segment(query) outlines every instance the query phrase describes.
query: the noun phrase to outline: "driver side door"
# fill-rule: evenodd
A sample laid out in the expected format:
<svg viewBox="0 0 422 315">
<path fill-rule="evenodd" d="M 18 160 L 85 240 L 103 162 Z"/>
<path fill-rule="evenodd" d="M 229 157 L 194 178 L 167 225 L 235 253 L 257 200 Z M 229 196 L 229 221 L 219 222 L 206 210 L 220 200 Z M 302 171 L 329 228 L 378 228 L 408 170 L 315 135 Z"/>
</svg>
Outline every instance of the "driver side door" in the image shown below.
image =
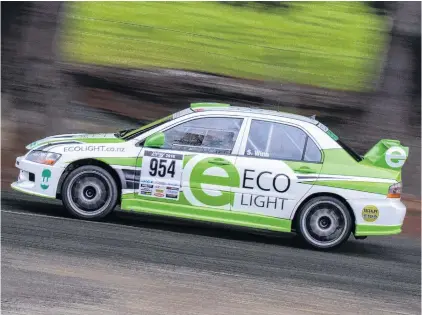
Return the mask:
<svg viewBox="0 0 422 315">
<path fill-rule="evenodd" d="M 230 210 L 232 201 L 231 194 L 232 187 L 239 185 L 240 178 L 235 166 L 237 152 L 241 142 L 240 136 L 244 127 L 244 118 L 213 115 L 204 117 L 195 117 L 171 127 L 163 131 L 164 141 L 162 145 L 152 148 L 144 147 L 141 151 L 138 159 L 142 159 L 140 176 L 139 181 L 139 189 L 134 193 L 138 209 L 144 208 L 155 209 L 154 211 L 169 211 L 173 214 L 180 212 L 184 213 L 202 208 L 214 208 Z"/>
</svg>

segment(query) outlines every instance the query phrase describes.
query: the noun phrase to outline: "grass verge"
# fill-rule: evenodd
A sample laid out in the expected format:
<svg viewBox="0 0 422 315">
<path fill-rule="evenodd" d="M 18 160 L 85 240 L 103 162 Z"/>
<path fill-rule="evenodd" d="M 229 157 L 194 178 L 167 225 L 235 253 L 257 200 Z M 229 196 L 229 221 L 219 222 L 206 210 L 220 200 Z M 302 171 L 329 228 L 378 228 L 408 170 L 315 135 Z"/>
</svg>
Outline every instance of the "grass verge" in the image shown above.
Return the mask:
<svg viewBox="0 0 422 315">
<path fill-rule="evenodd" d="M 382 31 L 386 21 L 370 12 L 370 7 L 361 2 L 291 2 L 288 8 L 266 8 L 258 3 L 235 6 L 219 2 L 69 2 L 64 48 L 66 60 L 78 62 L 134 68 L 150 66 L 200 71 L 253 79 L 284 81 L 347 90 L 367 90 L 377 70 L 379 57 L 385 41 Z"/>
</svg>

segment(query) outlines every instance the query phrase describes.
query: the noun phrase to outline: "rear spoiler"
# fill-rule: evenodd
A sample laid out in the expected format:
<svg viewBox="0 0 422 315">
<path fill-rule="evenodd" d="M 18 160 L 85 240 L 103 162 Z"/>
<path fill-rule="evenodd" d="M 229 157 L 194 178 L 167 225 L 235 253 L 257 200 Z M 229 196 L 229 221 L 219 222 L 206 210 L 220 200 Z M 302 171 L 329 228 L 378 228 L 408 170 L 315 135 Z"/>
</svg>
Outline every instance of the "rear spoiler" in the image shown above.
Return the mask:
<svg viewBox="0 0 422 315">
<path fill-rule="evenodd" d="M 379 167 L 393 170 L 400 171 L 404 165 L 408 157 L 409 153 L 409 148 L 401 145 L 399 140 L 382 139 L 365 154 L 363 158 L 366 163 Z"/>
</svg>

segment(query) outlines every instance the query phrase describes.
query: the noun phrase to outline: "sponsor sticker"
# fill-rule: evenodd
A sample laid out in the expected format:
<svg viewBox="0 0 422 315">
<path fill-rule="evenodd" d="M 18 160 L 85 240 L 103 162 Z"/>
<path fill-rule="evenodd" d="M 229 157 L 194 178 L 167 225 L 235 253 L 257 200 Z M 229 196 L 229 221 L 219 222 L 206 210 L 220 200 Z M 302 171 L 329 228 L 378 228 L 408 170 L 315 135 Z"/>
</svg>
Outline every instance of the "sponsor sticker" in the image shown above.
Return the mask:
<svg viewBox="0 0 422 315">
<path fill-rule="evenodd" d="M 330 129 L 320 122 L 317 125 L 318 127 L 330 136 L 333 140 L 337 141 L 339 139 L 338 136 L 333 133 Z"/>
<path fill-rule="evenodd" d="M 178 194 L 173 194 L 167 193 L 166 196 L 166 198 L 171 199 L 176 199 L 177 201 L 178 197 Z"/>
<path fill-rule="evenodd" d="M 282 211 L 284 208 L 284 201 L 287 199 L 273 196 L 268 196 L 248 194 L 241 194 L 239 208 L 243 209 L 254 208 L 264 208 L 272 210 L 278 210 Z"/>
<path fill-rule="evenodd" d="M 115 147 L 104 145 L 75 145 L 77 146 L 72 146 L 64 147 L 63 152 L 125 152 L 125 148 L 123 147 Z"/>
<path fill-rule="evenodd" d="M 385 160 L 388 166 L 392 167 L 393 168 L 399 168 L 403 166 L 407 157 L 407 155 L 404 149 L 396 146 L 397 147 L 391 147 L 386 151 L 385 156 Z"/>
<path fill-rule="evenodd" d="M 151 187 L 153 196 L 159 198 L 179 199 L 179 195 L 182 175 L 183 161 L 183 155 L 178 153 L 159 151 L 145 150 L 143 158 L 140 183 L 149 183 Z M 143 184 L 140 184 L 139 194 L 144 195 Z"/>
<path fill-rule="evenodd" d="M 373 205 L 368 205 L 364 207 L 362 211 L 362 215 L 363 219 L 367 222 L 373 222 L 377 220 L 379 216 L 379 211 L 377 207 Z"/>
<path fill-rule="evenodd" d="M 50 185 L 49 186 L 49 181 L 52 175 L 50 170 L 48 169 L 44 169 L 41 174 L 41 183 L 40 185 L 41 189 L 46 190 L 48 189 Z"/>
</svg>

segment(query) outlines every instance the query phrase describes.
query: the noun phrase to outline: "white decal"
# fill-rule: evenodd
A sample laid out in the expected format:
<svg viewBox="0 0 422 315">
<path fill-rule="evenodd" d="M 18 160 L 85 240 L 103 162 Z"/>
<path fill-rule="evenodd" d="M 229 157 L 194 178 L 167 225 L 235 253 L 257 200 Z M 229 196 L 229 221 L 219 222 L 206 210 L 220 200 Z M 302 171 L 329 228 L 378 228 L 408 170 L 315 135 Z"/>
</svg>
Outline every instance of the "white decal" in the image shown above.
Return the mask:
<svg viewBox="0 0 422 315">
<path fill-rule="evenodd" d="M 246 151 L 246 155 L 250 156 L 255 155 L 253 156 L 264 157 L 269 157 L 269 153 L 267 152 L 262 151 L 258 150 L 254 150 L 252 151 L 251 149 L 247 149 Z"/>
<path fill-rule="evenodd" d="M 183 155 L 178 153 L 173 153 L 158 151 L 152 151 L 146 150 L 144 153 L 142 164 L 140 181 L 139 194 L 153 197 L 178 200 L 179 196 L 182 175 L 183 159 Z"/>
<path fill-rule="evenodd" d="M 104 145 L 78 145 L 74 146 L 64 147 L 63 152 L 87 152 L 85 151 L 92 152 L 125 152 L 125 148 L 123 147 L 115 147 Z"/>
<path fill-rule="evenodd" d="M 403 166 L 407 157 L 406 153 L 403 148 L 397 147 L 390 147 L 385 154 L 385 160 L 388 165 L 393 168 L 398 168 Z"/>
<path fill-rule="evenodd" d="M 269 153 L 267 152 L 262 151 L 258 150 L 254 150 L 254 155 L 260 157 L 269 157 Z"/>
</svg>

